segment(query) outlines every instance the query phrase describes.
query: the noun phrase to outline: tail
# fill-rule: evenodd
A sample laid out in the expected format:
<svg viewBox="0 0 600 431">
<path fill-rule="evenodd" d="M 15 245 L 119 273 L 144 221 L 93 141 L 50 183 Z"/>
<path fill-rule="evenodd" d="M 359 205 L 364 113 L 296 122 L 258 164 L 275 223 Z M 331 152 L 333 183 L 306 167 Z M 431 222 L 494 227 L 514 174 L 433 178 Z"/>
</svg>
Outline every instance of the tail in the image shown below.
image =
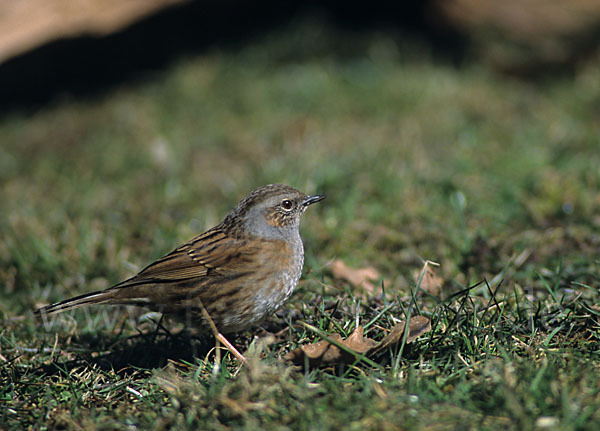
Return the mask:
<svg viewBox="0 0 600 431">
<path fill-rule="evenodd" d="M 36 317 L 63 312 L 69 310 L 85 306 L 96 304 L 104 304 L 115 303 L 115 291 L 109 288 L 108 290 L 98 291 L 81 295 L 65 300 L 40 308 L 33 313 Z"/>
</svg>

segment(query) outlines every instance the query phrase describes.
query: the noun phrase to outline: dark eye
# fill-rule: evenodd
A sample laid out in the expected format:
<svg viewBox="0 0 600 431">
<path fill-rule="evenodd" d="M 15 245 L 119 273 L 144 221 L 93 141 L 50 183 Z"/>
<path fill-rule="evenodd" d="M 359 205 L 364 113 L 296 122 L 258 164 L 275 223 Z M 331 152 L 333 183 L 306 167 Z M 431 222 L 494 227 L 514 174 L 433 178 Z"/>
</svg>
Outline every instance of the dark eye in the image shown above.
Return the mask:
<svg viewBox="0 0 600 431">
<path fill-rule="evenodd" d="M 288 211 L 292 209 L 293 207 L 293 202 L 290 200 L 286 199 L 282 201 L 281 206 L 284 210 Z"/>
</svg>

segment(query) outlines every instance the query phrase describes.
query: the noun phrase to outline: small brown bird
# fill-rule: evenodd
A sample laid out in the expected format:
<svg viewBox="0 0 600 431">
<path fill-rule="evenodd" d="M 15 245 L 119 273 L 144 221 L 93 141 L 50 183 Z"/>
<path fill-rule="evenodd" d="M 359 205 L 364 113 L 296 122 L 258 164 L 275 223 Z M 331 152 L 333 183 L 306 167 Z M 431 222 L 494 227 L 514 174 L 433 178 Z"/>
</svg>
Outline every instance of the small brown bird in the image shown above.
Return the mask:
<svg viewBox="0 0 600 431">
<path fill-rule="evenodd" d="M 233 209 L 219 225 L 194 238 L 148 266 L 136 275 L 105 290 L 85 294 L 38 309 L 34 314 L 41 316 L 95 304 L 113 304 L 142 306 L 165 314 L 192 326 L 209 327 L 211 319 L 221 333 L 233 333 L 253 326 L 275 311 L 290 297 L 300 278 L 304 257 L 303 245 L 299 232 L 300 216 L 308 206 L 325 198 L 321 195 L 309 196 L 287 185 L 270 184 L 254 190 Z"/>
</svg>

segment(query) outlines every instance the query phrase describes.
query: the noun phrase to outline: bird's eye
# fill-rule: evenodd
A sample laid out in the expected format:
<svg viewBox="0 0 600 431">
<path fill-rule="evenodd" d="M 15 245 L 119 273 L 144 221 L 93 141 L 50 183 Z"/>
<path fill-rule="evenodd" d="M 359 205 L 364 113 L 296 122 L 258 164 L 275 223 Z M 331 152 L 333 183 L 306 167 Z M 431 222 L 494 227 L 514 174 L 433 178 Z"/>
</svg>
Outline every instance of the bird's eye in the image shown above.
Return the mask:
<svg viewBox="0 0 600 431">
<path fill-rule="evenodd" d="M 293 207 L 293 203 L 291 200 L 287 199 L 286 199 L 282 201 L 281 206 L 284 210 L 288 211 L 292 209 Z"/>
</svg>

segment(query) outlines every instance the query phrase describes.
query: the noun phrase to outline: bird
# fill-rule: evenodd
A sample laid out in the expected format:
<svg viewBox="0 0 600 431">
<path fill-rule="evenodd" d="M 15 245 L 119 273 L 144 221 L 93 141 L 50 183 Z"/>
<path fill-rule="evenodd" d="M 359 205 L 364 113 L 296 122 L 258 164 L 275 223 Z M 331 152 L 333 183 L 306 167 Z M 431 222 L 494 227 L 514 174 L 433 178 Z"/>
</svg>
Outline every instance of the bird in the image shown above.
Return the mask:
<svg viewBox="0 0 600 431">
<path fill-rule="evenodd" d="M 297 285 L 301 275 L 304 259 L 304 249 L 299 230 L 301 216 L 309 206 L 324 199 L 325 195 L 308 195 L 290 186 L 282 184 L 269 184 L 253 190 L 236 205 L 218 225 L 200 234 L 144 268 L 138 274 L 104 290 L 88 293 L 39 308 L 33 313 L 40 318 L 81 307 L 99 304 L 141 306 L 181 321 L 189 326 L 214 329 L 215 336 L 240 332 L 256 325 L 283 305 L 289 298 Z"/>
</svg>

